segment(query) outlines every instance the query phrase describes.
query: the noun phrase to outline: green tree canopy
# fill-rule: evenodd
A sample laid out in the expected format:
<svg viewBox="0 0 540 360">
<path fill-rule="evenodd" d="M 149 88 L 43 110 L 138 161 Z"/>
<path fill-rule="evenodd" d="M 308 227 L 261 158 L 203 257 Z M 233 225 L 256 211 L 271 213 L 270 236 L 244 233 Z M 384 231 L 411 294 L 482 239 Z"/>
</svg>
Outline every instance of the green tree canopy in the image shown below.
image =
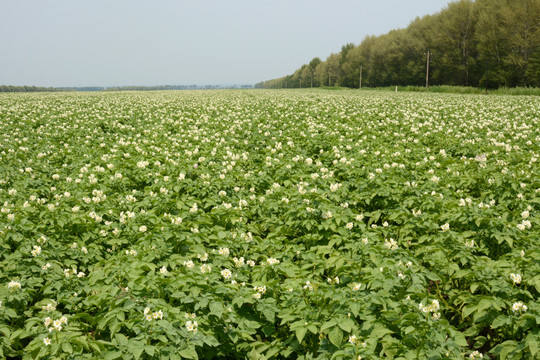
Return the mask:
<svg viewBox="0 0 540 360">
<path fill-rule="evenodd" d="M 383 36 L 366 36 L 358 46 L 352 43 L 344 44 L 339 53 L 331 54 L 323 61 L 317 57 L 288 77 L 262 82 L 257 86 L 266 88 L 296 87 L 319 86 L 342 86 L 354 88 L 359 86 L 360 66 L 362 66 L 363 82 L 364 86 L 415 85 L 425 85 L 427 53 L 430 53 L 430 84 L 490 87 L 540 86 L 540 0 L 458 0 L 450 3 L 438 13 L 417 18 L 405 29 L 393 30 Z"/>
</svg>

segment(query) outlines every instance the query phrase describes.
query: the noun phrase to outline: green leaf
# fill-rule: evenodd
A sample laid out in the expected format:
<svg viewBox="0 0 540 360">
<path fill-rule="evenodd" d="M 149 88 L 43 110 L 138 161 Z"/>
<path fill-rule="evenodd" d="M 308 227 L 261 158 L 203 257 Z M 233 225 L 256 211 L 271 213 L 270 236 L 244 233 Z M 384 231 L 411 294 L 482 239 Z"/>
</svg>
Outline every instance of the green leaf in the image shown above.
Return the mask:
<svg viewBox="0 0 540 360">
<path fill-rule="evenodd" d="M 249 360 L 250 359 L 257 360 L 262 360 L 263 358 L 263 356 L 254 348 L 252 348 L 252 349 L 248 355 Z"/>
<path fill-rule="evenodd" d="M 463 309 L 463 313 L 462 314 L 463 318 L 465 318 L 469 316 L 471 314 L 477 310 L 477 306 L 475 305 L 471 306 L 467 306 Z"/>
<path fill-rule="evenodd" d="M 8 308 L 4 310 L 4 315 L 8 316 L 6 317 L 10 317 L 12 318 L 17 317 L 17 314 L 15 310 L 10 308 Z"/>
<path fill-rule="evenodd" d="M 404 329 L 404 333 L 407 335 L 415 331 L 416 331 L 416 327 L 412 326 L 408 326 Z"/>
<path fill-rule="evenodd" d="M 207 335 L 203 337 L 203 342 L 212 347 L 216 347 L 220 345 L 219 341 L 213 336 L 211 335 Z"/>
<path fill-rule="evenodd" d="M 131 348 L 130 350 L 133 355 L 133 357 L 137 360 L 140 358 L 144 350 L 144 347 L 134 347 L 136 348 Z"/>
<path fill-rule="evenodd" d="M 275 355 L 279 353 L 281 349 L 279 346 L 274 346 L 270 348 L 269 348 L 265 355 L 266 359 L 270 359 L 271 358 Z"/>
<path fill-rule="evenodd" d="M 10 337 L 10 328 L 6 326 L 0 326 L 0 333 L 1 333 L 6 337 Z"/>
<path fill-rule="evenodd" d="M 29 332 L 23 329 L 17 329 L 12 333 L 10 338 L 13 340 L 19 339 L 23 339 L 29 336 L 30 334 Z"/>
<path fill-rule="evenodd" d="M 463 332 L 464 337 L 465 336 L 468 337 L 476 336 L 477 335 L 479 331 L 477 327 L 476 326 L 472 326 Z"/>
<path fill-rule="evenodd" d="M 302 343 L 302 341 L 307 331 L 307 328 L 305 327 L 301 327 L 296 329 L 296 336 L 298 340 L 299 343 Z"/>
<path fill-rule="evenodd" d="M 532 356 L 535 357 L 538 352 L 538 347 L 539 349 L 538 343 L 536 339 L 539 337 L 535 336 L 532 333 L 528 335 L 525 341 L 525 344 L 528 346 Z"/>
<path fill-rule="evenodd" d="M 256 329 L 262 326 L 261 325 L 259 322 L 250 320 L 243 320 L 242 323 L 244 325 L 243 328 L 251 330 L 252 329 Z"/>
<path fill-rule="evenodd" d="M 195 347 L 191 346 L 187 348 L 180 351 L 180 355 L 185 358 L 190 359 L 198 359 L 198 355 L 195 349 Z"/>
<path fill-rule="evenodd" d="M 372 337 L 376 337 L 381 338 L 384 336 L 393 332 L 389 329 L 380 324 L 376 324 L 370 335 Z"/>
<path fill-rule="evenodd" d="M 318 334 L 318 329 L 316 325 L 312 324 L 311 324 L 307 327 L 310 332 L 314 334 Z"/>
<path fill-rule="evenodd" d="M 265 307 L 262 312 L 263 312 L 263 314 L 267 320 L 273 323 L 275 319 L 275 315 L 276 313 L 274 309 L 267 307 Z"/>
<path fill-rule="evenodd" d="M 154 346 L 146 345 L 148 346 L 144 346 L 144 350 L 148 355 L 153 356 L 154 356 L 155 351 L 155 347 Z"/>
<path fill-rule="evenodd" d="M 354 323 L 350 318 L 346 318 L 338 322 L 339 327 L 345 331 L 347 332 L 351 332 L 353 325 L 354 327 Z"/>
<path fill-rule="evenodd" d="M 73 353 L 73 349 L 72 346 L 69 341 L 65 341 L 63 342 L 62 343 L 62 348 L 66 353 L 71 354 Z"/>
<path fill-rule="evenodd" d="M 211 302 L 209 306 L 210 312 L 218 317 L 221 317 L 224 311 L 224 310 L 223 306 L 221 302 L 220 302 L 215 301 Z"/>
<path fill-rule="evenodd" d="M 72 338 L 71 341 L 75 344 L 77 344 L 87 350 L 89 349 L 89 345 L 85 336 L 80 336 L 78 337 Z"/>
<path fill-rule="evenodd" d="M 274 326 L 267 325 L 262 328 L 262 332 L 264 333 L 266 337 L 270 337 L 275 331 L 275 330 Z"/>
<path fill-rule="evenodd" d="M 358 316 L 360 312 L 360 303 L 356 301 L 350 303 L 349 307 L 353 315 Z"/>
<path fill-rule="evenodd" d="M 500 315 L 492 322 L 491 327 L 495 329 L 507 324 L 509 321 L 509 317 L 505 315 Z"/>
<path fill-rule="evenodd" d="M 502 360 L 506 359 L 509 354 L 515 350 L 518 344 L 517 342 L 512 340 L 508 340 L 497 346 L 496 351 L 493 352 L 497 355 L 498 354 L 501 360 Z"/>
<path fill-rule="evenodd" d="M 321 327 L 320 331 L 322 332 L 336 325 L 336 321 L 335 318 L 324 323 Z"/>
<path fill-rule="evenodd" d="M 468 344 L 465 337 L 462 333 L 458 332 L 457 331 L 454 335 L 454 342 L 458 345 L 463 347 L 467 347 L 468 345 Z"/>
<path fill-rule="evenodd" d="M 139 341 L 132 339 L 129 342 L 128 350 L 132 353 L 135 359 L 139 359 L 141 356 L 144 350 L 144 344 Z"/>
<path fill-rule="evenodd" d="M 339 327 L 335 327 L 329 332 L 328 337 L 330 342 L 334 345 L 339 348 L 341 346 L 343 339 L 343 332 Z"/>
<path fill-rule="evenodd" d="M 109 351 L 103 354 L 103 358 L 106 360 L 110 360 L 117 359 L 123 356 L 121 351 Z"/>
</svg>

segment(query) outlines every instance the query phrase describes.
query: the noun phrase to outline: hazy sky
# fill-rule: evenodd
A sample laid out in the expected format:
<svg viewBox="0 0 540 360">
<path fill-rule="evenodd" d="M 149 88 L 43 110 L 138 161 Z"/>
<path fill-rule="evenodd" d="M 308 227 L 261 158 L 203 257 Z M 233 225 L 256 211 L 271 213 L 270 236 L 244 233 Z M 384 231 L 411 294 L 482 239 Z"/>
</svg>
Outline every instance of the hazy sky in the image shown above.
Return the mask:
<svg viewBox="0 0 540 360">
<path fill-rule="evenodd" d="M 367 34 L 379 35 L 393 29 L 406 27 L 415 17 L 439 12 L 450 0 L 179 0 L 0 0 L 0 85 L 75 86 L 226 84 L 251 84 L 289 74 L 318 55 L 323 61 L 330 53 L 339 51 L 342 45 L 352 42 L 358 45 Z"/>
</svg>

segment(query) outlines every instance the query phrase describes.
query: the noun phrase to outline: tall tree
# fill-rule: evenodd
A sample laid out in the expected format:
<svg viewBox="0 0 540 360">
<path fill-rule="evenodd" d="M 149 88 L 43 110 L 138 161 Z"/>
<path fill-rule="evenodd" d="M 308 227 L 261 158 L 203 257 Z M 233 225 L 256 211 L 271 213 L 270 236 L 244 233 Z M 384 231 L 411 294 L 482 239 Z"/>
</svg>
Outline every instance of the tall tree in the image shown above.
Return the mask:
<svg viewBox="0 0 540 360">
<path fill-rule="evenodd" d="M 341 72 L 340 64 L 341 62 L 341 55 L 338 53 L 332 53 L 326 60 L 327 66 L 326 71 L 327 69 L 328 82 L 328 86 L 334 86 L 339 85 L 339 83 Z"/>
<path fill-rule="evenodd" d="M 497 87 L 504 84 L 505 75 L 502 66 L 502 57 L 504 54 L 504 46 L 502 42 L 501 10 L 506 4 L 506 0 L 477 0 L 476 4 L 477 8 L 478 17 L 475 34 L 477 43 L 478 59 L 480 66 L 484 65 L 484 74 L 480 77 L 478 86 Z"/>
<path fill-rule="evenodd" d="M 468 86 L 471 68 L 474 64 L 475 51 L 474 34 L 476 19 L 474 15 L 474 2 L 470 0 L 461 0 L 459 1 L 450 3 L 447 8 L 437 15 L 438 27 L 433 29 L 434 35 L 434 47 L 433 52 L 439 67 L 438 75 L 442 83 L 454 85 L 461 85 Z"/>
<path fill-rule="evenodd" d="M 315 86 L 319 86 L 320 82 L 315 80 L 315 72 L 318 65 L 322 62 L 320 58 L 318 57 L 316 57 L 312 59 L 309 64 L 310 76 L 311 76 L 310 83 L 311 87 Z"/>
<path fill-rule="evenodd" d="M 506 56 L 502 59 L 506 67 L 508 86 L 528 86 L 533 84 L 535 79 L 528 78 L 526 74 L 531 73 L 529 68 L 532 57 L 536 54 L 540 44 L 540 0 L 510 0 L 502 13 L 502 22 L 507 26 L 503 26 L 503 32 L 502 36 L 508 47 Z"/>
<path fill-rule="evenodd" d="M 354 71 L 351 71 L 351 66 L 350 61 L 349 54 L 355 47 L 354 43 L 349 43 L 342 46 L 339 59 L 339 85 L 347 87 L 354 87 Z"/>
</svg>

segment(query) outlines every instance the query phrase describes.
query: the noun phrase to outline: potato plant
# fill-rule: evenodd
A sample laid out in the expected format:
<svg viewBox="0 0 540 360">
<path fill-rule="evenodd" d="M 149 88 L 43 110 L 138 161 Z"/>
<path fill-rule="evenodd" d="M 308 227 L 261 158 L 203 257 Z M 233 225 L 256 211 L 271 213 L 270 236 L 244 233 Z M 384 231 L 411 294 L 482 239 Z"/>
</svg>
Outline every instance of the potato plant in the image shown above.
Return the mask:
<svg viewBox="0 0 540 360">
<path fill-rule="evenodd" d="M 121 93 L 1 94 L 0 100 L 0 358 L 57 359 L 182 359 L 248 358 L 253 359 L 477 359 L 481 358 L 530 359 L 539 357 L 540 333 L 540 216 L 540 152 L 540 97 L 473 96 L 372 92 L 279 91 L 253 90 Z"/>
</svg>

